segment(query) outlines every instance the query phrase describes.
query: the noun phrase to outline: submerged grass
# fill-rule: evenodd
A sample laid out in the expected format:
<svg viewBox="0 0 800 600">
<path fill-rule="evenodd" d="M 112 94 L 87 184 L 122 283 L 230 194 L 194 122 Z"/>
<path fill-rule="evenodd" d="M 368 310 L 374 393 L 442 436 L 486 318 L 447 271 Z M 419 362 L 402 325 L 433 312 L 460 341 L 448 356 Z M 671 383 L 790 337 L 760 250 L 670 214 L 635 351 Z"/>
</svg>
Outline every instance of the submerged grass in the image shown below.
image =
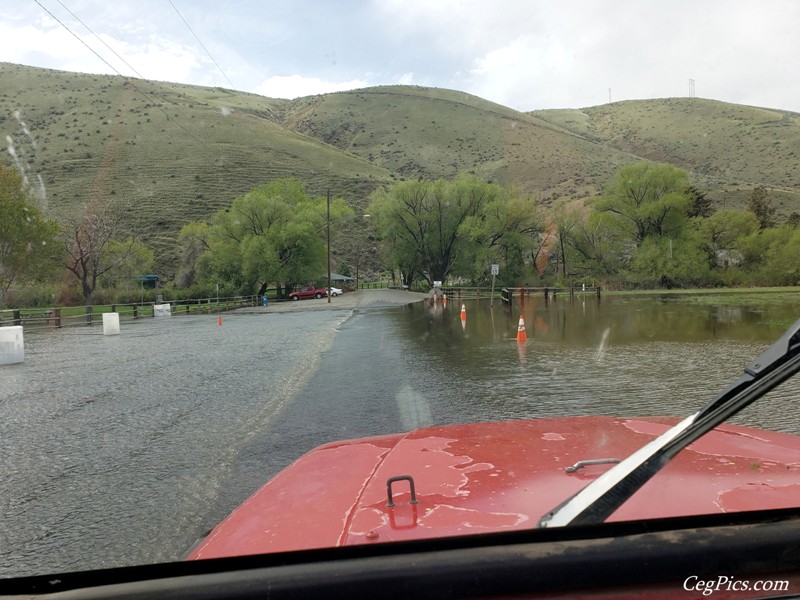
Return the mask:
<svg viewBox="0 0 800 600">
<path fill-rule="evenodd" d="M 730 288 L 662 290 L 610 291 L 604 295 L 620 297 L 628 296 L 657 298 L 661 301 L 685 305 L 716 307 L 723 307 L 727 309 L 743 309 L 749 312 L 766 314 L 769 307 L 788 307 L 789 314 L 784 317 L 771 316 L 769 320 L 758 319 L 761 325 L 785 330 L 796 322 L 800 317 L 800 286 L 782 287 Z M 796 306 L 796 310 L 792 310 L 792 305 Z"/>
<path fill-rule="evenodd" d="M 613 296 L 638 295 L 643 296 L 680 296 L 693 298 L 698 302 L 707 302 L 708 297 L 717 296 L 736 296 L 740 295 L 743 297 L 753 294 L 795 294 L 800 293 L 800 286 L 778 286 L 772 287 L 730 288 L 706 288 L 672 289 L 630 290 L 612 290 L 603 292 L 604 295 Z"/>
</svg>

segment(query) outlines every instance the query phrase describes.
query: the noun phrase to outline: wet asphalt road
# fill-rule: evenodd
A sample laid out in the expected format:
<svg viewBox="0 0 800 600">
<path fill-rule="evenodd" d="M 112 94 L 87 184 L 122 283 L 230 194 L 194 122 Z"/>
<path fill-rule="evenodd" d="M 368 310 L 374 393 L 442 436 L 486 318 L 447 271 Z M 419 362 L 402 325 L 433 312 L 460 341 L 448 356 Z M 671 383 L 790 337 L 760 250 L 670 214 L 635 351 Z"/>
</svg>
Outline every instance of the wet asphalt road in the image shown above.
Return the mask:
<svg viewBox="0 0 800 600">
<path fill-rule="evenodd" d="M 26 359 L 23 364 L 0 367 L 0 575 L 4 577 L 178 560 L 220 510 L 231 509 L 219 499 L 230 490 L 242 449 L 264 434 L 265 430 L 307 384 L 340 325 L 352 314 L 348 309 L 280 314 L 224 315 L 221 327 L 215 315 L 179 317 L 122 324 L 122 335 L 105 337 L 99 327 L 66 329 L 25 335 Z"/>
</svg>

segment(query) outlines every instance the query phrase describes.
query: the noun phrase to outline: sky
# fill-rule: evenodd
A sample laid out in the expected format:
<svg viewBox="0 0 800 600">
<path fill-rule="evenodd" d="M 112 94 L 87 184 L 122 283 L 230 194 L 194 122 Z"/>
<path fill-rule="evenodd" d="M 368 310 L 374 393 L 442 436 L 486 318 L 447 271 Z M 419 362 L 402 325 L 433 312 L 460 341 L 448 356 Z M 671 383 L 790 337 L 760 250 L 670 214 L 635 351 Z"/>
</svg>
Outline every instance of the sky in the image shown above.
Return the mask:
<svg viewBox="0 0 800 600">
<path fill-rule="evenodd" d="M 800 112 L 800 2 L 785 0 L 177 0 L 0 0 L 0 61 L 85 73 L 118 74 L 152 80 L 231 88 L 275 98 L 291 98 L 379 85 L 405 84 L 455 89 L 523 111 L 554 108 L 580 108 L 624 100 L 691 96 Z"/>
</svg>

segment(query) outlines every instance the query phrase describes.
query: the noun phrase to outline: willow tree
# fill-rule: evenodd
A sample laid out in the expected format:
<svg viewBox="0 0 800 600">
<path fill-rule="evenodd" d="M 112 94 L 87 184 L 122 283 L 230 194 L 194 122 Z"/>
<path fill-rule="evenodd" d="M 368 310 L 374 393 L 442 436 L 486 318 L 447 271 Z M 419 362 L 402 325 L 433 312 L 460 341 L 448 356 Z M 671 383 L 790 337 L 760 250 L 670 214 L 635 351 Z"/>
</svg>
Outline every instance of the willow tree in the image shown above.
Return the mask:
<svg viewBox="0 0 800 600">
<path fill-rule="evenodd" d="M 521 282 L 533 274 L 533 268 L 538 258 L 544 251 L 543 236 L 544 222 L 536 207 L 535 201 L 530 198 L 520 197 L 497 186 L 491 186 L 493 192 L 489 201 L 481 212 L 467 220 L 462 230 L 475 243 L 470 256 L 474 263 L 474 278 L 483 279 L 490 271 L 490 265 L 495 263 L 500 265 L 500 281 L 509 284 Z"/>
<path fill-rule="evenodd" d="M 436 280 L 444 280 L 460 260 L 466 259 L 473 242 L 464 232 L 470 219 L 482 214 L 486 207 L 502 194 L 502 189 L 471 176 L 463 175 L 452 181 L 440 180 L 433 181 L 421 180 L 399 183 L 386 190 L 379 190 L 373 193 L 369 210 L 374 217 L 378 231 L 383 241 L 385 259 L 403 273 L 404 283 L 410 286 L 416 276 L 422 276 L 431 284 Z"/>
<path fill-rule="evenodd" d="M 594 204 L 595 211 L 602 216 L 604 221 L 622 237 L 638 248 L 649 236 L 667 237 L 679 234 L 686 223 L 688 214 L 693 202 L 688 192 L 689 182 L 686 172 L 669 164 L 636 163 L 622 167 L 616 174 L 601 196 Z"/>
<path fill-rule="evenodd" d="M 197 241 L 188 233 L 202 231 L 205 250 L 197 260 L 197 267 L 202 279 L 225 283 L 245 293 L 251 293 L 257 289 L 259 294 L 263 294 L 270 283 L 274 283 L 281 294 L 284 286 L 290 290 L 294 284 L 318 279 L 325 270 L 327 214 L 327 202 L 325 197 L 309 197 L 299 181 L 289 178 L 262 185 L 235 199 L 231 207 L 214 214 L 207 230 L 196 227 L 188 231 L 184 239 Z M 340 198 L 331 202 L 331 217 L 335 223 L 352 212 Z"/>
</svg>

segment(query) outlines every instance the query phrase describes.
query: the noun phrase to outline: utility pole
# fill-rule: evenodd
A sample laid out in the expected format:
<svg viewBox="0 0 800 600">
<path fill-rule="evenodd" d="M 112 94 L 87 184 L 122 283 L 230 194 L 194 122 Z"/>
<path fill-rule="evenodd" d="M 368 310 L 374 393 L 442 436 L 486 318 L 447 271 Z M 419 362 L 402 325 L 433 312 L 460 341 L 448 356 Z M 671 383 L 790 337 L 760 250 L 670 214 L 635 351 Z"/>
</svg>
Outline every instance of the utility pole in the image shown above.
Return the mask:
<svg viewBox="0 0 800 600">
<path fill-rule="evenodd" d="M 330 191 L 328 188 L 327 193 L 327 283 L 327 302 L 331 303 L 331 261 L 330 238 Z"/>
</svg>

